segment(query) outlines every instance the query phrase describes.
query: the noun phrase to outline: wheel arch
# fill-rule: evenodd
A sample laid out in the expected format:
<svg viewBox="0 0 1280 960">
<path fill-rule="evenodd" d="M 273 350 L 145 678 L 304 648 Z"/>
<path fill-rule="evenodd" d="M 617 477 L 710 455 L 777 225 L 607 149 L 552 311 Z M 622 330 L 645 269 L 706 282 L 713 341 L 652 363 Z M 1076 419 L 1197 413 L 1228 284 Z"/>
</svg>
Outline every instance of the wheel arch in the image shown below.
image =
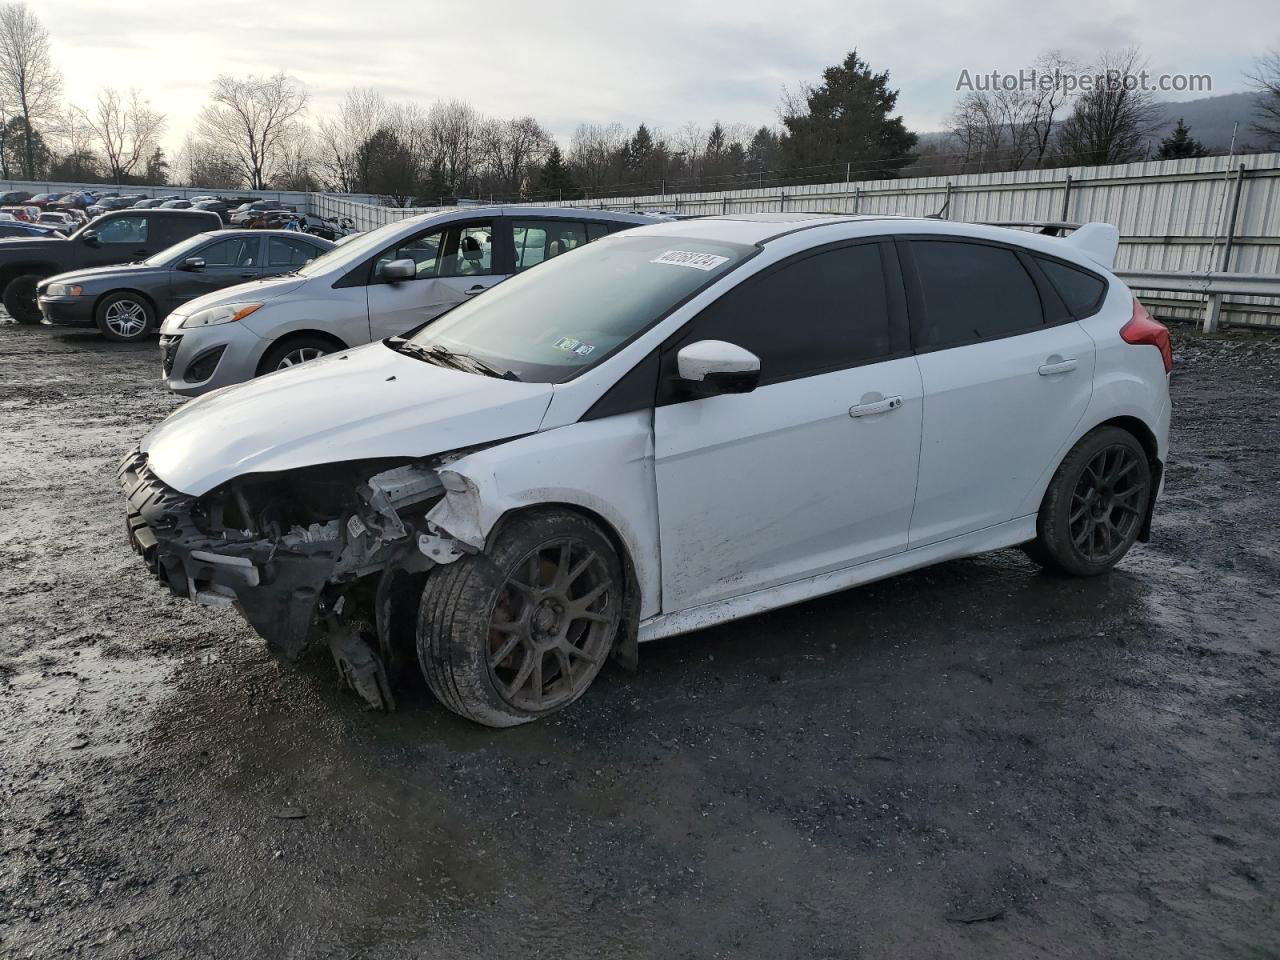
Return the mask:
<svg viewBox="0 0 1280 960">
<path fill-rule="evenodd" d="M 255 363 L 255 375 L 260 376 L 270 371 L 262 369 L 265 359 L 269 353 L 279 345 L 303 339 L 318 339 L 326 341 L 332 344 L 336 350 L 349 349 L 350 345 L 331 332 L 306 327 L 291 330 L 277 338 L 266 340 Z"/>
<path fill-rule="evenodd" d="M 0 267 L 0 292 L 1 294 L 12 280 L 20 276 L 31 274 L 37 275 L 41 280 L 60 272 L 56 265 L 47 262 L 35 261 L 22 261 Z"/>
<path fill-rule="evenodd" d="M 1128 415 L 1121 415 L 1102 422 L 1093 427 L 1089 432 L 1108 426 L 1114 426 L 1124 430 L 1136 438 L 1146 454 L 1151 474 L 1151 494 L 1148 498 L 1147 508 L 1137 538 L 1141 542 L 1149 542 L 1156 498 L 1163 478 L 1163 464 L 1159 457 L 1159 445 L 1155 434 L 1151 427 L 1139 417 Z"/>
</svg>

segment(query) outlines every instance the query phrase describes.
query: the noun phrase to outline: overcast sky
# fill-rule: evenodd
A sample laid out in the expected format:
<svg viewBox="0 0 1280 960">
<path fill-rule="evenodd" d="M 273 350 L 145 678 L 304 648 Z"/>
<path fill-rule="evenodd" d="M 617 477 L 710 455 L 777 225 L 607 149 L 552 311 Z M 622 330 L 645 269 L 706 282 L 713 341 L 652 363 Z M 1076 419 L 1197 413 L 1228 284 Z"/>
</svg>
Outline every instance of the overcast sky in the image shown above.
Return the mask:
<svg viewBox="0 0 1280 960">
<path fill-rule="evenodd" d="M 1275 0 L 1146 0 L 1079 0 L 1070 4 L 1029 3 L 1024 0 L 899 0 L 893 3 L 819 3 L 808 0 L 737 0 L 731 3 L 580 2 L 489 0 L 199 0 L 27 0 L 49 30 L 69 101 L 89 107 L 101 86 L 138 87 L 170 118 L 165 140 L 172 151 L 182 142 L 216 74 L 289 72 L 309 85 L 312 117 L 329 113 L 351 86 L 373 86 L 392 99 L 461 98 L 493 116 L 534 115 L 565 143 L 578 122 L 649 123 L 672 131 L 687 121 L 775 123 L 781 88 L 816 78 L 854 47 L 876 69 L 888 69 L 901 95 L 897 107 L 913 130 L 940 129 L 954 100 L 959 72 L 1015 71 L 1040 52 L 1055 46 L 1086 60 L 1102 48 L 1141 43 L 1155 72 L 1212 74 L 1214 94 L 1245 90 L 1242 73 L 1267 46 L 1280 46 L 1280 13 Z"/>
</svg>

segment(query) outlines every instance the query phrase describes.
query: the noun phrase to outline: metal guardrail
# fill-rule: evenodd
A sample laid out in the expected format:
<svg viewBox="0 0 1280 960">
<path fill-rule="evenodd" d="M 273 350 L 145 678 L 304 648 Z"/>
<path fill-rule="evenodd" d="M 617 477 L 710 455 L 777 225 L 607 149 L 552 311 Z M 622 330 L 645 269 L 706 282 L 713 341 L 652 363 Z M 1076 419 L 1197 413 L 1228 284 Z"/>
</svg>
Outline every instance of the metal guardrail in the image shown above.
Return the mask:
<svg viewBox="0 0 1280 960">
<path fill-rule="evenodd" d="M 1121 270 L 1114 273 L 1132 288 L 1169 292 L 1200 294 L 1206 296 L 1203 330 L 1209 333 L 1218 331 L 1224 295 L 1272 297 L 1280 298 L 1280 276 L 1265 274 L 1251 274 L 1202 271 L 1183 271 Z"/>
</svg>

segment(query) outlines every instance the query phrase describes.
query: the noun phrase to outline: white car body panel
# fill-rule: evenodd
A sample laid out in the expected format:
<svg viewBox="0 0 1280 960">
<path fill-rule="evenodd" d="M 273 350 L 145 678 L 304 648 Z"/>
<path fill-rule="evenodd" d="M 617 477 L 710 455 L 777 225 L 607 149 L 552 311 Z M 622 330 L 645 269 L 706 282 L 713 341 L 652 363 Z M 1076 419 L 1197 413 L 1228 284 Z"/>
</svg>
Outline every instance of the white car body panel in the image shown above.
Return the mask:
<svg viewBox="0 0 1280 960">
<path fill-rule="evenodd" d="M 157 476 L 175 488 L 198 497 L 235 476 L 336 462 L 388 457 L 419 457 L 537 431 L 553 391 L 550 385 L 503 381 L 443 368 L 401 355 L 379 343 L 335 354 L 196 399 L 182 407 L 148 434 L 141 446 Z"/>
<path fill-rule="evenodd" d="M 915 491 L 923 403 L 920 374 L 914 356 L 759 387 L 750 394 L 716 396 L 657 408 L 654 420 L 665 612 L 701 604 L 905 550 Z M 853 416 L 850 408 L 892 398 L 901 401 L 884 413 Z"/>
<path fill-rule="evenodd" d="M 1086 412 L 1093 388 L 1094 343 L 1077 323 L 1065 323 L 1031 333 L 924 353 L 918 357 L 926 396 L 919 482 L 910 534 L 911 547 L 957 536 L 1014 518 L 1013 511 L 1036 486 L 1050 463 L 1056 465 L 1058 452 Z M 1039 367 L 1076 360 L 1074 370 L 1041 376 Z"/>
</svg>

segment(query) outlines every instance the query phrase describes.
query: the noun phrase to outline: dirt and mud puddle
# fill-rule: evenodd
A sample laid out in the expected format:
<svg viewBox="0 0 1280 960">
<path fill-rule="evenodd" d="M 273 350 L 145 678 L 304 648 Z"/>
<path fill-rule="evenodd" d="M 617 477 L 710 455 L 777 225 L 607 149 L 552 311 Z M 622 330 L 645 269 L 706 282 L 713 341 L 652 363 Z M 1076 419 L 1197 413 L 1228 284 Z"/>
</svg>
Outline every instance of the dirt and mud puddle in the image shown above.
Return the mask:
<svg viewBox="0 0 1280 960">
<path fill-rule="evenodd" d="M 1177 337 L 1173 455 L 1151 545 L 1138 547 L 1112 576 L 1084 583 L 1044 577 L 1014 550 L 956 563 L 711 630 L 642 646 L 639 673 L 609 668 L 586 698 L 557 720 L 497 733 L 452 717 L 421 689 L 392 716 L 365 712 L 322 660 L 304 670 L 276 665 L 237 617 L 169 598 L 128 549 L 113 467 L 143 432 L 178 404 L 160 388 L 156 345 L 114 347 L 90 333 L 0 325 L 0 957 L 365 958 L 434 957 L 1277 957 L 1280 941 L 1280 340 L 1269 336 Z"/>
</svg>

